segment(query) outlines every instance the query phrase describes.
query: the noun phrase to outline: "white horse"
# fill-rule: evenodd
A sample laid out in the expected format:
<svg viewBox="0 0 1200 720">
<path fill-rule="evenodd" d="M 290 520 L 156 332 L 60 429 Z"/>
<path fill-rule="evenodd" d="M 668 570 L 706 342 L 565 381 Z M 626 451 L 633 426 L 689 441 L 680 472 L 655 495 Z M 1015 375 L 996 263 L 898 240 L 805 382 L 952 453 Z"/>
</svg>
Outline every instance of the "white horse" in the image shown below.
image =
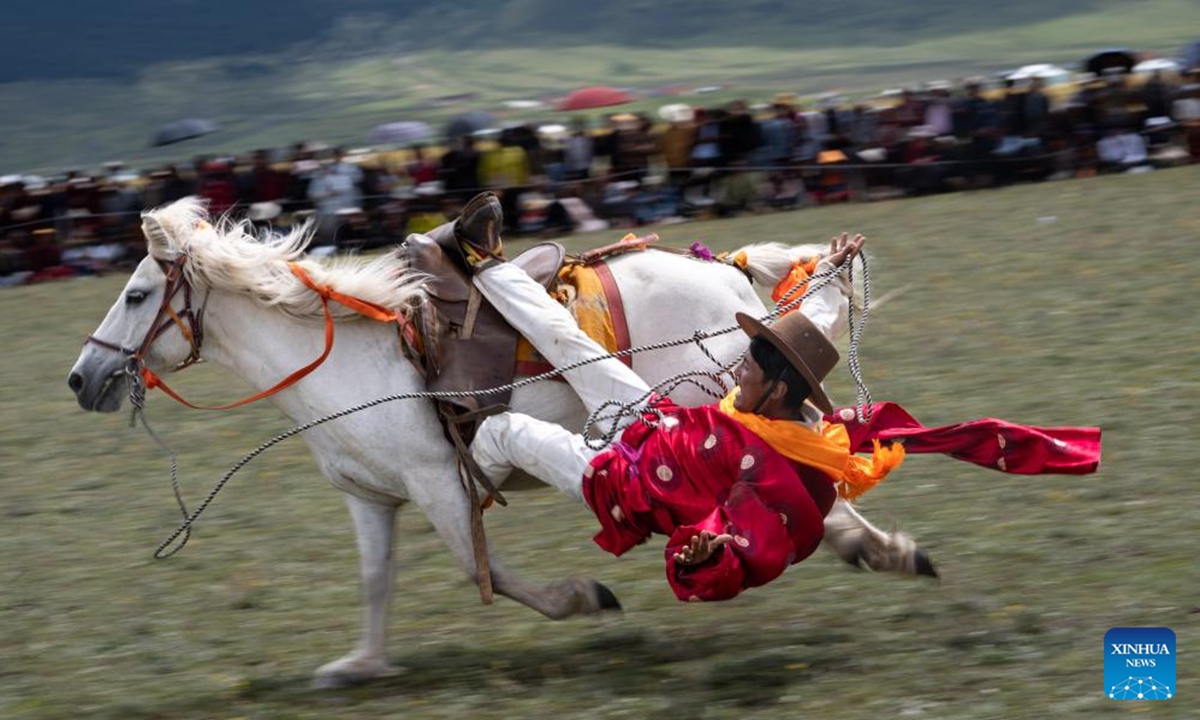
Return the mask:
<svg viewBox="0 0 1200 720">
<path fill-rule="evenodd" d="M 406 270 L 393 253 L 368 262 L 347 259 L 322 265 L 303 256 L 310 235 L 304 228 L 282 237 L 255 238 L 244 224 L 209 224 L 202 203 L 189 198 L 143 215 L 149 255 L 138 267 L 72 368 L 68 381 L 85 411 L 116 412 L 127 393 L 126 364 L 135 351 L 150 370 L 172 369 L 194 354 L 224 367 L 257 389 L 265 389 L 322 353 L 325 341 L 320 298 L 291 273 L 288 263 L 295 260 L 318 283 L 386 307 L 401 308 L 422 297 L 424 278 Z M 317 684 L 330 686 L 361 682 L 393 673 L 385 652 L 387 620 L 393 592 L 393 548 L 397 509 L 410 500 L 427 516 L 469 577 L 476 578 L 468 496 L 457 476 L 454 451 L 442 433 L 432 402 L 396 401 L 314 428 L 303 435 L 324 476 L 345 494 L 357 535 L 364 600 L 361 638 L 355 650 L 317 670 Z M 625 254 L 610 263 L 624 299 L 633 346 L 730 326 L 735 310 L 761 316 L 766 310 L 744 275 L 732 267 L 659 252 Z M 323 366 L 271 400 L 292 421 L 300 423 L 376 398 L 424 389 L 420 374 L 398 351 L 395 326 L 358 319 L 352 311 L 334 304 L 336 343 Z M 827 520 L 827 541 L 845 561 L 914 574 L 927 561 L 906 535 L 885 533 L 869 525 L 849 505 L 839 502 Z M 594 580 L 563 579 L 545 585 L 529 582 L 499 562 L 493 547 L 488 553 L 495 590 L 553 619 L 619 607 L 611 593 Z M 578 429 L 586 419 L 582 405 L 565 383 L 543 382 L 517 389 L 510 403 L 515 410 Z M 632 367 L 652 385 L 685 369 L 715 369 L 699 348 L 691 345 L 636 354 Z M 774 284 L 787 273 L 795 259 L 820 249 L 771 245 L 747 246 L 748 270 L 759 282 Z M 747 337 L 730 332 L 705 343 L 715 358 L 726 363 L 746 349 Z M 713 401 L 697 389 L 684 384 L 673 395 L 677 402 L 695 404 Z M 183 327 L 201 305 L 203 335 Z M 179 274 L 181 291 L 168 294 L 170 276 Z"/>
</svg>

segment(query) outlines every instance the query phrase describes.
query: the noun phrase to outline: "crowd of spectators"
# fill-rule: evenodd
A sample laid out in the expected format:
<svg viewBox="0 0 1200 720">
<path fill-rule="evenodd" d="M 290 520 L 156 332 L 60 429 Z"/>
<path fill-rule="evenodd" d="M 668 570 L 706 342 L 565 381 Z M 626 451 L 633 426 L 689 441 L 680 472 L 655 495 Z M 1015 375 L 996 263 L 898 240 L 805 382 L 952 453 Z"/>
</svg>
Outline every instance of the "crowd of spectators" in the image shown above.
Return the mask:
<svg viewBox="0 0 1200 720">
<path fill-rule="evenodd" d="M 8 176 L 0 181 L 0 285 L 99 271 L 138 260 L 144 253 L 139 211 L 190 195 L 204 197 L 212 211 L 242 217 L 257 226 L 282 228 L 311 219 L 317 231 L 311 252 L 320 254 L 390 245 L 453 217 L 470 195 L 487 188 L 501 195 L 508 235 L 551 235 L 855 200 L 868 200 L 1118 172 L 1137 172 L 1200 160 L 1200 75 L 1167 78 L 1158 73 L 1135 83 L 1127 73 L 1095 77 L 1051 92 L 1040 79 L 1006 82 L 995 88 L 978 79 L 905 90 L 885 102 L 855 104 L 828 97 L 805 109 L 787 95 L 768 105 L 752 107 L 741 101 L 702 110 L 681 106 L 665 120 L 627 113 L 609 114 L 598 128 L 581 119 L 547 134 L 534 125 L 509 126 L 494 136 L 464 135 L 447 139 L 444 147 L 415 146 L 394 152 L 349 151 L 301 142 L 279 153 L 260 149 L 244 157 L 201 157 L 141 174 L 112 162 L 96 175 L 73 171 L 51 179 Z"/>
</svg>

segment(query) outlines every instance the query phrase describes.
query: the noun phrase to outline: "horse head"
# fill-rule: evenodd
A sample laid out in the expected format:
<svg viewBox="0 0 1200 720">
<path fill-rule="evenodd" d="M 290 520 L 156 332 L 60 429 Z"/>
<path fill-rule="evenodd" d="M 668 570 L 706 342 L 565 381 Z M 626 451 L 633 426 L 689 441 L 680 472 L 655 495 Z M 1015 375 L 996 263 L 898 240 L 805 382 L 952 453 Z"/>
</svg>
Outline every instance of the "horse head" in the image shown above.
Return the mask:
<svg viewBox="0 0 1200 720">
<path fill-rule="evenodd" d="M 193 293 L 186 253 L 191 233 L 212 231 L 204 219 L 204 207 L 198 200 L 186 200 L 162 209 L 144 213 L 142 229 L 148 244 L 148 255 L 138 266 L 102 322 L 88 339 L 68 377 L 68 383 L 83 410 L 113 412 L 119 409 L 129 388 L 127 371 L 137 372 L 142 365 L 154 371 L 177 367 L 197 359 L 199 347 L 200 316 L 192 307 Z"/>
</svg>

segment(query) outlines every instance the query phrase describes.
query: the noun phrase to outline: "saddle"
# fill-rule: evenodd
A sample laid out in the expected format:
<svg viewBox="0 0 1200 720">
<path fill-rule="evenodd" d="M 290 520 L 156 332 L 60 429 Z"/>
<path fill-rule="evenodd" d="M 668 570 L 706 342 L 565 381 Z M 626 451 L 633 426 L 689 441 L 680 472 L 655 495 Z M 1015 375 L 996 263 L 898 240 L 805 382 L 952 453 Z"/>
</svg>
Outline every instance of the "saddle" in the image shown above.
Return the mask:
<svg viewBox="0 0 1200 720">
<path fill-rule="evenodd" d="M 452 223 L 437 228 L 427 235 L 411 234 L 400 247 L 410 267 L 431 277 L 426 285 L 428 302 L 422 310 L 420 324 L 424 345 L 421 361 L 424 370 L 427 390 L 456 392 L 483 390 L 509 384 L 514 379 L 519 335 L 475 288 L 463 263 Z M 552 290 L 565 259 L 565 251 L 559 243 L 546 242 L 533 246 L 510 261 L 548 289 Z M 446 400 L 469 411 L 477 410 L 483 405 L 508 404 L 511 391 L 501 391 L 484 396 L 455 398 Z"/>
</svg>

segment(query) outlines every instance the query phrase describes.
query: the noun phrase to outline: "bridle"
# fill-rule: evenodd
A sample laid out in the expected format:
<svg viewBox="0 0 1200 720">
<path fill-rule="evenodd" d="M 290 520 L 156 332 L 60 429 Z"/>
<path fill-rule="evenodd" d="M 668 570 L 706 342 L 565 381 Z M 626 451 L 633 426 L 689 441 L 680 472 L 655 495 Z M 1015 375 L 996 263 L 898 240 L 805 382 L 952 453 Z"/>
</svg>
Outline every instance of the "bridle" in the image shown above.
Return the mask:
<svg viewBox="0 0 1200 720">
<path fill-rule="evenodd" d="M 200 362 L 203 337 L 203 317 L 208 297 L 208 293 L 198 310 L 193 310 L 193 291 L 184 271 L 187 257 L 182 255 L 171 263 L 157 258 L 156 261 L 166 277 L 163 298 L 148 331 L 136 348 L 121 346 L 90 334 L 84 342 L 124 354 L 127 358 L 127 373 L 140 377 L 147 387 L 154 387 L 161 384 L 161 379 L 145 365 L 145 357 L 151 346 L 166 332 L 176 326 L 191 348 L 185 359 L 173 367 L 172 371 L 180 370 Z M 182 292 L 184 305 L 180 313 L 172 307 L 173 299 Z"/>
<path fill-rule="evenodd" d="M 224 405 L 212 406 L 194 405 L 171 388 L 145 364 L 145 356 L 154 342 L 172 327 L 177 327 L 190 345 L 190 351 L 186 358 L 172 368 L 171 372 L 178 371 L 200 362 L 203 337 L 203 317 L 208 298 L 208 293 L 198 311 L 193 311 L 193 293 L 183 269 L 188 257 L 182 255 L 172 262 L 155 259 L 166 276 L 163 300 L 149 330 L 136 350 L 89 335 L 85 342 L 123 354 L 127 357 L 125 372 L 130 380 L 130 399 L 138 410 L 146 390 L 158 388 L 178 402 L 192 409 L 225 410 L 252 403 L 273 395 L 289 387 L 319 367 L 329 356 L 334 342 L 334 320 L 328 302 L 335 301 L 374 321 L 396 323 L 402 335 L 409 337 L 415 330 L 408 318 L 383 306 L 340 293 L 326 285 L 315 283 L 298 263 L 288 262 L 289 270 L 304 284 L 320 296 L 325 320 L 325 346 L 323 352 L 312 362 L 290 374 L 270 388 L 245 398 Z M 185 300 L 182 312 L 176 312 L 171 304 L 181 291 Z"/>
</svg>

